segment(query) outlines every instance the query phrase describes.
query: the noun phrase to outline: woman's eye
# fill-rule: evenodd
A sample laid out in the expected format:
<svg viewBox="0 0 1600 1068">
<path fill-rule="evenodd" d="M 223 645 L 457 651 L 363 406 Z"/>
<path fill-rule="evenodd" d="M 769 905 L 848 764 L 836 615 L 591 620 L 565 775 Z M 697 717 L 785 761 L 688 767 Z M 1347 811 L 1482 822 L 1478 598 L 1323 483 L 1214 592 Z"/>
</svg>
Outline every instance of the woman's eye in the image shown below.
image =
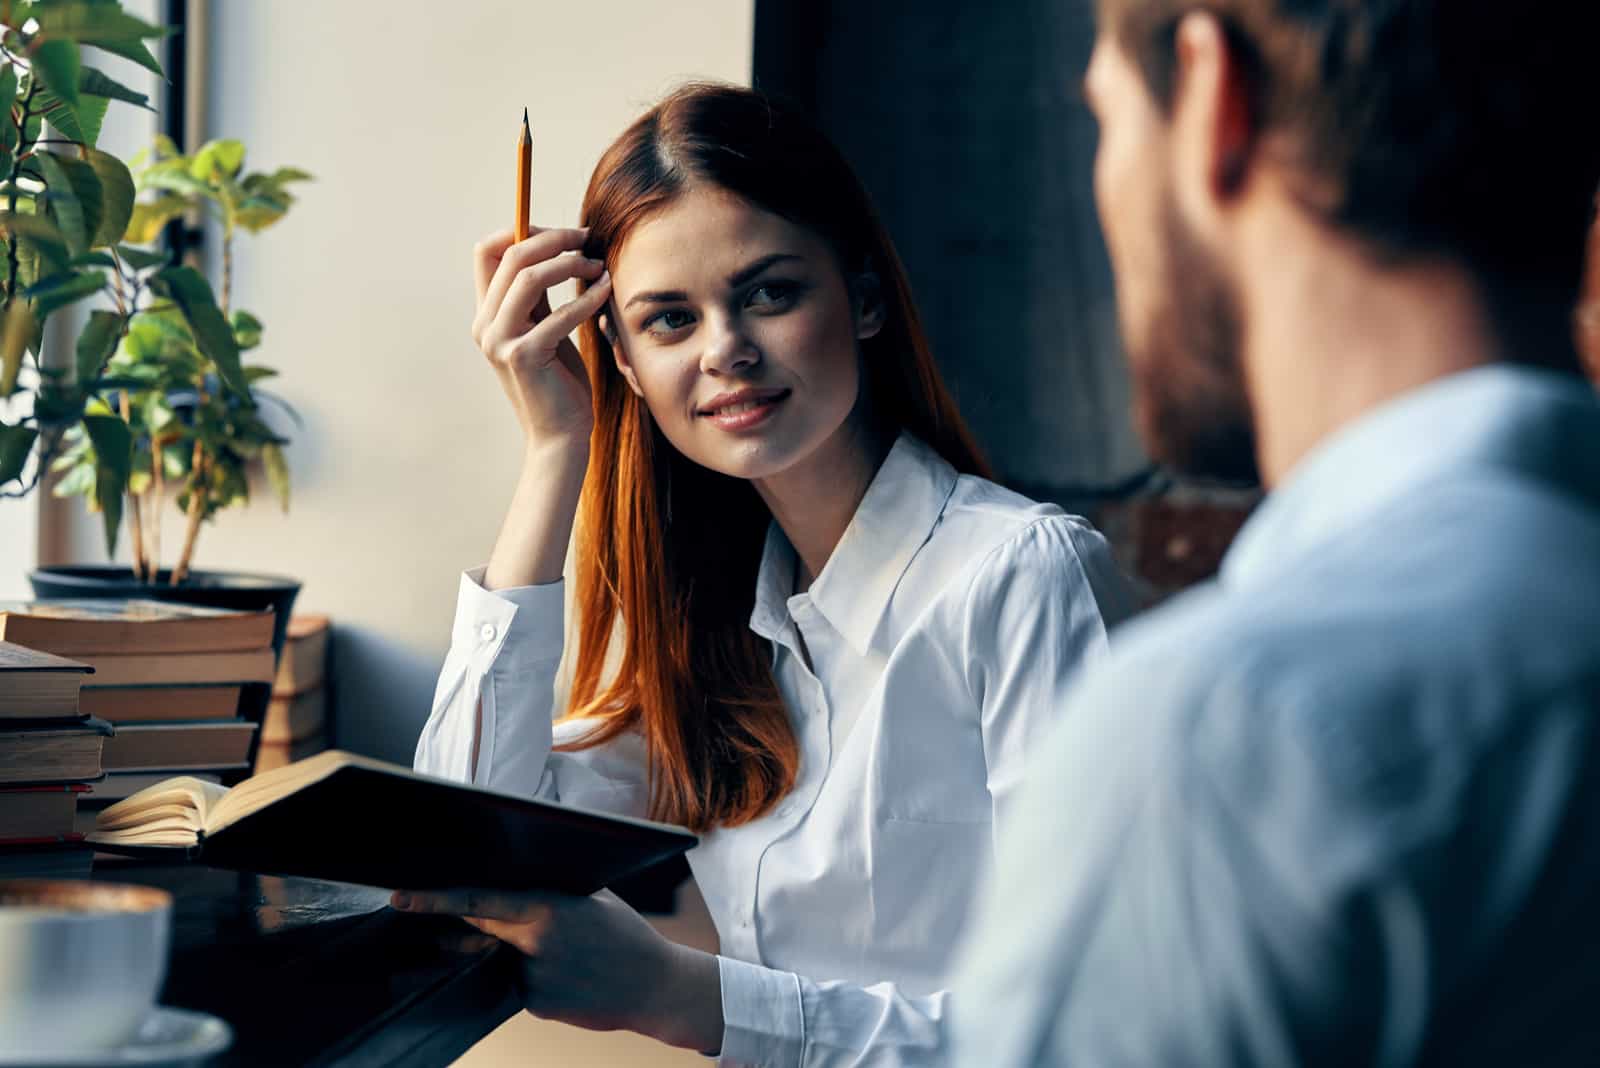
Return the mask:
<svg viewBox="0 0 1600 1068">
<path fill-rule="evenodd" d="M 785 282 L 770 282 L 761 285 L 752 290 L 746 302 L 748 307 L 772 309 L 786 307 L 792 303 L 798 291 L 798 286 Z"/>
<path fill-rule="evenodd" d="M 670 309 L 658 313 L 647 319 L 642 325 L 643 332 L 658 336 L 662 336 L 673 333 L 687 326 L 694 320 L 688 311 L 681 309 Z"/>
</svg>

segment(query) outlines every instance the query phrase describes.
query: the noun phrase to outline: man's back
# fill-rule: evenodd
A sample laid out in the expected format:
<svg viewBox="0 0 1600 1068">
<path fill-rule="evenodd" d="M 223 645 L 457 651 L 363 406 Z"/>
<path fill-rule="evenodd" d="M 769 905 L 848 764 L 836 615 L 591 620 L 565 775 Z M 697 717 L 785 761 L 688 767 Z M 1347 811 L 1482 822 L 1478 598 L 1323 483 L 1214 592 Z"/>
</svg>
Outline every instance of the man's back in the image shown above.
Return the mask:
<svg viewBox="0 0 1600 1068">
<path fill-rule="evenodd" d="M 1074 690 L 1069 724 L 1031 777 L 1047 783 L 1001 851 L 1001 876 L 956 1021 L 980 1020 L 984 1049 L 966 1048 L 963 1064 L 1600 1063 L 1591 954 L 1600 937 L 1600 739 L 1600 409 L 1582 383 L 1560 376 L 1495 366 L 1450 377 L 1384 406 L 1322 445 L 1249 523 L 1218 581 L 1117 634 L 1112 658 Z M 1060 858 L 1045 878 L 1038 857 Z"/>
</svg>

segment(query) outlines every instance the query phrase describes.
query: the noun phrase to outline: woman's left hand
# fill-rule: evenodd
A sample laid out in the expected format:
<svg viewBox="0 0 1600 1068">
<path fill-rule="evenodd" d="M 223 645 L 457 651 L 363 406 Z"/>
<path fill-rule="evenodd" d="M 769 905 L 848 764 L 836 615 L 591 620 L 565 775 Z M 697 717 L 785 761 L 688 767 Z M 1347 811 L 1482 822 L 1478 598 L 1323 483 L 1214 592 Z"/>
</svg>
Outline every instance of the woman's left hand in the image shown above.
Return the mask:
<svg viewBox="0 0 1600 1068">
<path fill-rule="evenodd" d="M 720 1048 L 723 1030 L 719 965 L 715 956 L 668 941 L 609 890 L 584 898 L 540 892 L 467 891 L 395 892 L 390 903 L 406 912 L 453 914 L 521 951 L 524 1006 L 536 1015 L 595 1030 L 626 1029 L 699 1052 L 714 1053 Z"/>
</svg>

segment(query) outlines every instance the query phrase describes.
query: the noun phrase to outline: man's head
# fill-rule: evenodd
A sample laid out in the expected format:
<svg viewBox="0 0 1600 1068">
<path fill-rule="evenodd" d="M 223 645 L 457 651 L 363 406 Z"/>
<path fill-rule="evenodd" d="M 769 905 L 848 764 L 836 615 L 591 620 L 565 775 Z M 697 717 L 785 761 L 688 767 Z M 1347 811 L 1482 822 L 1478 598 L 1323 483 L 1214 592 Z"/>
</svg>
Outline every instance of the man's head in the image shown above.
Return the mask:
<svg viewBox="0 0 1600 1068">
<path fill-rule="evenodd" d="M 1157 457 L 1193 473 L 1237 478 L 1253 471 L 1253 427 L 1243 352 L 1254 325 L 1244 282 L 1271 270 L 1271 243 L 1240 243 L 1240 217 L 1270 199 L 1305 223 L 1297 232 L 1358 253 L 1379 270 L 1445 266 L 1466 277 L 1505 358 L 1574 367 L 1570 320 L 1582 275 L 1585 227 L 1600 175 L 1600 143 L 1586 114 L 1600 98 L 1592 54 L 1600 33 L 1600 3 L 1546 0 L 1514 5 L 1494 0 L 1100 0 L 1100 37 L 1088 79 L 1089 97 L 1102 125 L 1095 189 L 1117 277 L 1119 315 L 1135 376 L 1140 426 Z"/>
</svg>

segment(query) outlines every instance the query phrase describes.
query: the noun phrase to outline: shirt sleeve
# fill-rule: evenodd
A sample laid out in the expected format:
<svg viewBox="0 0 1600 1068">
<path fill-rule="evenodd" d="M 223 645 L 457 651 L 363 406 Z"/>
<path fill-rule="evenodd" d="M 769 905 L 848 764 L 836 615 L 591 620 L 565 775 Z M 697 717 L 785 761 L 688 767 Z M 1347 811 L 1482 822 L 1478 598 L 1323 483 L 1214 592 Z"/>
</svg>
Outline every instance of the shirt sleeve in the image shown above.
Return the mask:
<svg viewBox="0 0 1600 1068">
<path fill-rule="evenodd" d="M 564 611 L 562 582 L 490 591 L 482 587 L 483 567 L 462 574 L 450 646 L 437 684 L 430 715 L 420 735 L 413 766 L 421 772 L 521 796 L 555 795 L 555 782 L 547 770 L 551 749 L 554 681 L 562 653 Z"/>
<path fill-rule="evenodd" d="M 815 982 L 797 975 L 719 956 L 725 1031 L 718 1063 L 727 1068 L 833 1068 L 870 1065 L 879 1068 L 914 1068 L 949 1064 L 945 1025 L 948 995 L 943 991 L 920 997 L 907 996 L 890 982 L 864 986 L 835 981 Z"/>
<path fill-rule="evenodd" d="M 1028 774 L 1028 761 L 1066 714 L 1065 697 L 1078 670 L 1097 661 L 1107 652 L 1109 628 L 1132 611 L 1133 591 L 1115 564 L 1107 541 L 1080 519 L 1059 514 L 1033 522 L 990 554 L 975 573 L 963 628 L 961 670 L 966 677 L 977 708 L 997 842 L 1013 822 L 1016 799 Z"/>
<path fill-rule="evenodd" d="M 955 1063 L 995 1066 L 1278 1065 L 1414 1065 L 1428 1036 L 1430 1005 L 1457 985 L 1465 962 L 1492 961 L 1562 818 L 1558 799 L 1577 775 L 1578 715 L 1547 728 L 1462 741 L 1473 732 L 1457 691 L 1445 690 L 1435 704 L 1349 697 L 1353 675 L 1330 669 L 1313 686 L 1230 639 L 1208 638 L 1204 614 L 1131 653 L 1126 642 L 1070 691 L 1068 719 L 1045 747 L 961 955 L 951 1021 Z"/>
</svg>

